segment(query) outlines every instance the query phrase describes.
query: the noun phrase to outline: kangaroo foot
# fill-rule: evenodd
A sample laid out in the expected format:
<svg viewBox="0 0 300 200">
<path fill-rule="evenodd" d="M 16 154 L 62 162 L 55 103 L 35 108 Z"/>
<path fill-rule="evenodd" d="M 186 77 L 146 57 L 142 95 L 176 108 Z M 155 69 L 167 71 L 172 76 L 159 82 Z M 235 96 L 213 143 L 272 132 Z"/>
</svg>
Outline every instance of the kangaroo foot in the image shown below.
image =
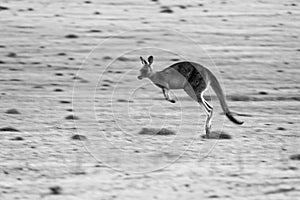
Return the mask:
<svg viewBox="0 0 300 200">
<path fill-rule="evenodd" d="M 206 128 L 206 138 L 209 139 L 210 132 L 210 128 Z"/>
</svg>

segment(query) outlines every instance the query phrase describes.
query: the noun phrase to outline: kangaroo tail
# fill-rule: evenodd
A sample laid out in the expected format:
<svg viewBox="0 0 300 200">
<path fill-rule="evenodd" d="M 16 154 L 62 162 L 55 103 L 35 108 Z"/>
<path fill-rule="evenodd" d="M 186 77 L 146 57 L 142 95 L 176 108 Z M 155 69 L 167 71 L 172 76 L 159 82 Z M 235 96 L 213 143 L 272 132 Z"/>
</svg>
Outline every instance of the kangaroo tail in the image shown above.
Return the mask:
<svg viewBox="0 0 300 200">
<path fill-rule="evenodd" d="M 226 102 L 226 98 L 220 85 L 219 82 L 215 76 L 209 71 L 208 72 L 211 82 L 210 84 L 213 89 L 215 92 L 220 102 L 222 108 L 225 114 L 228 118 L 231 121 L 236 124 L 241 125 L 245 122 L 241 121 L 240 121 L 233 117 L 232 113 L 229 110 L 228 106 Z"/>
</svg>

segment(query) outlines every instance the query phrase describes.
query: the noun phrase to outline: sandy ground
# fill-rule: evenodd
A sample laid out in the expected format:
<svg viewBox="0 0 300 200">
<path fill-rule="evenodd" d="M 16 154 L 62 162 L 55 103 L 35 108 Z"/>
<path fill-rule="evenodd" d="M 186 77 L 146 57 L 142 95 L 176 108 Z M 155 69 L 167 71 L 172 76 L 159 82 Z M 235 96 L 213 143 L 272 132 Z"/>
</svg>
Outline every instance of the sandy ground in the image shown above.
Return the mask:
<svg viewBox="0 0 300 200">
<path fill-rule="evenodd" d="M 0 199 L 179 199 L 298 199 L 300 195 L 299 154 L 299 104 L 300 24 L 300 3 L 296 1 L 258 0 L 242 1 L 234 0 L 212 1 L 126 1 L 83 1 L 35 1 L 31 0 L 17 1 L 1 0 L 0 5 L 0 113 L 0 136 L 1 140 L 0 167 Z M 160 70 L 179 60 L 189 60 L 201 63 L 213 71 L 221 81 L 226 92 L 231 110 L 246 114 L 236 117 L 246 122 L 243 126 L 237 126 L 228 121 L 223 115 L 213 92 L 208 91 L 207 95 L 214 107 L 213 130 L 222 131 L 230 135 L 232 139 L 203 139 L 204 112 L 180 90 L 172 93 L 178 101 L 174 104 L 164 101 L 160 90 L 156 88 L 147 80 L 137 81 L 140 56 L 154 55 L 154 69 Z M 164 128 L 175 131 L 175 135 L 152 135 L 138 134 L 142 128 Z M 79 140 L 71 138 L 76 134 L 84 136 Z"/>
</svg>

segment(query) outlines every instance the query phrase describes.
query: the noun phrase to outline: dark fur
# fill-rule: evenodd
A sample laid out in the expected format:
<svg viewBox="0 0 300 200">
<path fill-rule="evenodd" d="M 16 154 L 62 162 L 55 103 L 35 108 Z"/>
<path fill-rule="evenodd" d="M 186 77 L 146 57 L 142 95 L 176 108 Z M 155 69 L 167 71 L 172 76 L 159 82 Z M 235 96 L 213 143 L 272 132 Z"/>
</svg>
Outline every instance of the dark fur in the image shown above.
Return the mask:
<svg viewBox="0 0 300 200">
<path fill-rule="evenodd" d="M 231 113 L 225 113 L 226 115 L 230 120 L 236 124 L 241 125 L 245 122 L 243 122 L 238 120 L 233 117 Z"/>
<path fill-rule="evenodd" d="M 195 63 L 185 61 L 183 62 L 176 63 L 168 67 L 175 70 L 185 77 L 188 82 L 193 89 L 195 94 L 196 94 L 198 99 L 199 99 L 202 92 L 206 89 L 207 85 L 207 84 L 204 79 L 202 74 L 195 68 L 195 65 L 200 65 Z"/>
</svg>

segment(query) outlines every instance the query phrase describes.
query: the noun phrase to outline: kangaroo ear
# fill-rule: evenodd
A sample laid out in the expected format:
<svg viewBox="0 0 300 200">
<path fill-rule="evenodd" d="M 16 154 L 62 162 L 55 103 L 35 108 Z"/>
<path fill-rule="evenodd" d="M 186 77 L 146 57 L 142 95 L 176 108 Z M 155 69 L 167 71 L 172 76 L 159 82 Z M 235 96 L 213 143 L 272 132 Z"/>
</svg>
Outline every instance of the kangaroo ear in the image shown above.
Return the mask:
<svg viewBox="0 0 300 200">
<path fill-rule="evenodd" d="M 149 56 L 148 58 L 148 62 L 150 66 L 153 62 L 153 56 Z"/>
<path fill-rule="evenodd" d="M 144 65 L 148 64 L 147 63 L 143 58 L 144 57 L 140 56 L 141 63 Z"/>
</svg>

